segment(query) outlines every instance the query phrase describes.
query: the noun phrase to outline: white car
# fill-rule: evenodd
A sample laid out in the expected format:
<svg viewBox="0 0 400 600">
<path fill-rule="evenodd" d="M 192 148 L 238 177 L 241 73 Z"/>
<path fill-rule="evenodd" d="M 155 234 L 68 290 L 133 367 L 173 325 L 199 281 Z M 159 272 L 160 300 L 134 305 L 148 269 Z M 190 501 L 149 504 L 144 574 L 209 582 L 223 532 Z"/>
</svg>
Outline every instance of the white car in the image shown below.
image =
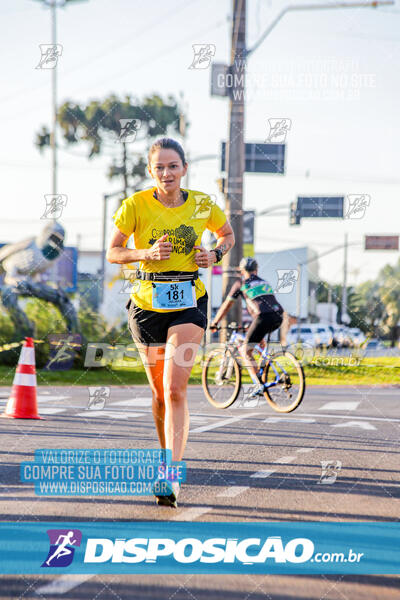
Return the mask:
<svg viewBox="0 0 400 600">
<path fill-rule="evenodd" d="M 365 342 L 366 338 L 364 334 L 360 329 L 356 328 L 350 328 L 349 331 L 350 336 L 352 341 L 352 345 L 355 347 L 359 347 Z"/>
<path fill-rule="evenodd" d="M 294 344 L 298 342 L 305 343 L 315 347 L 318 343 L 318 339 L 313 324 L 309 324 L 300 324 L 300 328 L 296 325 L 292 326 L 289 330 L 287 337 L 287 341 L 288 345 Z"/>
<path fill-rule="evenodd" d="M 335 329 L 334 337 L 339 348 L 340 347 L 349 347 L 351 344 L 351 339 L 348 328 L 344 326 L 340 326 L 336 328 Z"/>
<path fill-rule="evenodd" d="M 328 347 L 332 347 L 333 337 L 332 332 L 328 325 L 321 324 L 317 324 L 317 334 L 318 334 L 321 341 L 321 345 Z"/>
</svg>

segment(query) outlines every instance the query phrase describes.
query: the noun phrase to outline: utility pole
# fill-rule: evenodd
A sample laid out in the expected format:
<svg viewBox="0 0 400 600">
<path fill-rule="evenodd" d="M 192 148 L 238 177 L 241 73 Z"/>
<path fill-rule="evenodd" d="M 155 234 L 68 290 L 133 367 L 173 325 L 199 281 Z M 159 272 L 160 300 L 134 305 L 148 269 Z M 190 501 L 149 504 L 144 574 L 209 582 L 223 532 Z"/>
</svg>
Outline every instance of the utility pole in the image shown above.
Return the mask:
<svg viewBox="0 0 400 600">
<path fill-rule="evenodd" d="M 348 235 L 349 234 L 345 233 L 344 240 L 344 255 L 343 278 L 342 300 L 341 323 L 347 324 L 348 319 L 347 312 L 347 279 L 348 247 Z"/>
<path fill-rule="evenodd" d="M 226 160 L 228 165 L 227 178 L 226 213 L 234 232 L 236 240 L 234 247 L 223 260 L 223 297 L 225 298 L 230 287 L 238 274 L 238 266 L 243 254 L 243 186 L 244 160 L 244 118 L 245 68 L 247 57 L 253 53 L 262 43 L 282 18 L 288 13 L 294 11 L 304 11 L 359 8 L 376 8 L 395 4 L 393 0 L 360 0 L 341 2 L 324 2 L 317 4 L 292 4 L 285 7 L 272 22 L 252 48 L 246 50 L 246 0 L 233 0 L 233 11 L 231 53 L 231 59 L 228 71 L 232 77 L 232 87 L 228 87 L 230 97 L 229 138 L 226 147 Z M 229 317 L 222 320 L 225 327 L 228 322 L 228 318 L 233 318 L 240 325 L 242 321 L 242 312 L 240 303 L 236 303 L 229 313 Z"/>
<path fill-rule="evenodd" d="M 231 50 L 230 71 L 232 75 L 233 83 L 230 93 L 229 126 L 229 135 L 226 147 L 227 178 L 226 212 L 228 220 L 231 224 L 235 235 L 235 246 L 223 259 L 223 269 L 222 290 L 224 299 L 238 275 L 238 266 L 243 254 L 243 179 L 245 163 L 244 154 L 244 105 L 246 46 L 246 0 L 233 0 L 233 12 Z M 223 320 L 223 327 L 233 318 L 240 326 L 242 322 L 242 308 L 241 303 L 236 303 Z"/>
</svg>

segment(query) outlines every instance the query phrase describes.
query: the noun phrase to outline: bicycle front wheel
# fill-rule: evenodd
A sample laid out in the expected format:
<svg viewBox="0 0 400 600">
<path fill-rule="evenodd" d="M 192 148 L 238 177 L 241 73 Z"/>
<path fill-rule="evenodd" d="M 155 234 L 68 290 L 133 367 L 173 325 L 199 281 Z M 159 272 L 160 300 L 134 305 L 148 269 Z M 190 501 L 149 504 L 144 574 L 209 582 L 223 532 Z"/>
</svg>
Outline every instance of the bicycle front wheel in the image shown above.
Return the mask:
<svg viewBox="0 0 400 600">
<path fill-rule="evenodd" d="M 240 367 L 229 348 L 217 349 L 210 352 L 205 361 L 202 373 L 202 384 L 204 392 L 209 402 L 215 407 L 220 409 L 224 409 L 230 406 L 238 397 L 241 385 L 241 374 Z"/>
<path fill-rule="evenodd" d="M 303 368 L 300 362 L 289 352 L 283 351 L 274 355 L 266 365 L 263 372 L 262 377 L 263 383 L 276 383 L 265 390 L 264 395 L 267 401 L 274 410 L 281 413 L 288 413 L 296 409 L 302 401 L 305 390 L 305 378 Z"/>
</svg>

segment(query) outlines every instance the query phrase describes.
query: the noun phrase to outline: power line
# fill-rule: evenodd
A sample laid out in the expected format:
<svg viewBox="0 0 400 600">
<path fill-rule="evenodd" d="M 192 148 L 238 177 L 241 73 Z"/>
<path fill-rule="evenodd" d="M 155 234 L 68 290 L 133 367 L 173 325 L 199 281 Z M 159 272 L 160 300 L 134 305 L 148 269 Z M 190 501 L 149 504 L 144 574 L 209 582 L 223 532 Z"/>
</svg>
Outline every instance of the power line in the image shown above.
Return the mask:
<svg viewBox="0 0 400 600">
<path fill-rule="evenodd" d="M 134 34 L 135 36 L 130 35 L 129 38 L 125 38 L 120 44 L 114 45 L 105 51 L 85 61 L 81 61 L 77 66 L 63 73 L 63 77 L 72 73 L 79 69 L 89 65 L 108 54 L 126 45 L 140 37 L 158 25 L 175 16 L 182 10 L 191 4 L 199 0 L 192 0 L 189 2 L 184 2 L 180 8 L 171 13 L 170 10 L 161 17 L 140 31 Z M 13 98 L 27 93 L 31 94 L 32 92 L 46 87 L 42 85 L 34 87 L 31 86 L 20 90 L 10 95 L 0 98 L 0 103 L 5 102 Z"/>
</svg>

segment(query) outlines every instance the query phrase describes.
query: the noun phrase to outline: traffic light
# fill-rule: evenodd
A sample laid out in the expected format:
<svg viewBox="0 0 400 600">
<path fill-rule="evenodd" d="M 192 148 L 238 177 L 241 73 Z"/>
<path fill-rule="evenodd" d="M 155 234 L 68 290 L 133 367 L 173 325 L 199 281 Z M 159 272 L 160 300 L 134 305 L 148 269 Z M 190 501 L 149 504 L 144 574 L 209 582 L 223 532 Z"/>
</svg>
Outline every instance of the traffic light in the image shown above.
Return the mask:
<svg viewBox="0 0 400 600">
<path fill-rule="evenodd" d="M 300 213 L 297 208 L 297 202 L 295 201 L 290 203 L 290 218 L 289 222 L 290 226 L 296 225 L 300 225 L 301 217 L 300 218 Z"/>
</svg>

